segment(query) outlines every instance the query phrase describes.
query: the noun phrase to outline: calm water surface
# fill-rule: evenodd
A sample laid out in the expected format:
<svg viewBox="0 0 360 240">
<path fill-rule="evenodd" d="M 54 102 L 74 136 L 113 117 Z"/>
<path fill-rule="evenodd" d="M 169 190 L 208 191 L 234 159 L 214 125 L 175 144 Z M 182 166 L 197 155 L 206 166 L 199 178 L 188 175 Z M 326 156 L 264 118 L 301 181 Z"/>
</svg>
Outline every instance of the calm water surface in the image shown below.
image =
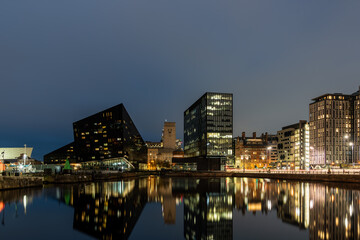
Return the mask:
<svg viewBox="0 0 360 240">
<path fill-rule="evenodd" d="M 200 179 L 164 178 L 156 176 L 115 182 L 90 183 L 83 185 L 73 185 L 49 186 L 43 189 L 26 189 L 0 192 L 0 239 L 293 239 L 360 239 L 360 216 L 359 212 L 360 192 L 357 185 L 349 187 L 314 183 L 275 181 L 266 179 L 234 178 Z"/>
</svg>

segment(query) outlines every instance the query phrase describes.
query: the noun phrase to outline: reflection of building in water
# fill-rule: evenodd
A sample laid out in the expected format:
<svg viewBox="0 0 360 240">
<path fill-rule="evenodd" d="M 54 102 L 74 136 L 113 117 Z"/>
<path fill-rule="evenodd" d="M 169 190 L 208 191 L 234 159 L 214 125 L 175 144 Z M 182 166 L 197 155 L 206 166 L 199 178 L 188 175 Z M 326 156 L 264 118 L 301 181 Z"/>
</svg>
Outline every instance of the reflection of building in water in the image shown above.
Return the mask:
<svg viewBox="0 0 360 240">
<path fill-rule="evenodd" d="M 233 202 L 233 195 L 226 192 L 222 193 L 221 191 L 217 192 L 207 192 L 206 189 L 204 193 L 194 194 L 184 197 L 184 237 L 187 239 L 232 239 L 233 233 L 233 220 L 232 216 Z M 225 179 L 221 179 L 223 182 Z"/>
<path fill-rule="evenodd" d="M 274 184 L 270 183 L 263 179 L 241 178 L 234 178 L 235 186 L 235 206 L 239 211 L 240 209 L 244 215 L 247 211 L 255 213 L 254 214 L 258 211 L 266 213 L 271 209 L 276 200 Z"/>
<path fill-rule="evenodd" d="M 360 239 L 360 217 L 359 213 L 360 195 L 358 191 L 334 188 L 317 184 L 312 184 L 310 187 L 310 239 Z"/>
<path fill-rule="evenodd" d="M 281 182 L 280 192 L 278 195 L 278 211 L 277 213 L 279 218 L 281 218 L 284 222 L 292 224 L 298 226 L 302 229 L 307 229 L 309 226 L 309 222 L 310 218 L 309 213 L 309 183 L 301 183 L 297 182 L 295 183 L 291 183 Z"/>
<path fill-rule="evenodd" d="M 131 191 L 131 185 L 135 184 L 135 180 L 129 182 L 109 183 L 103 183 L 98 185 L 94 184 L 84 190 L 86 191 L 80 193 L 76 202 L 74 205 L 75 210 L 74 215 L 74 229 L 76 229 L 98 238 L 107 239 L 127 239 L 130 235 L 146 203 L 146 195 L 134 190 Z M 130 192 L 126 192 L 127 188 L 122 185 L 124 184 L 129 185 Z"/>
<path fill-rule="evenodd" d="M 59 188 L 49 191 L 49 195 L 66 204 L 74 207 L 74 221 L 73 228 L 97 238 L 102 239 L 128 239 L 147 202 L 160 202 L 162 205 L 164 221 L 167 224 L 174 224 L 176 217 L 176 199 L 172 195 L 172 181 L 170 178 L 148 177 L 127 181 L 111 182 L 93 183 L 79 187 L 75 186 Z"/>
<path fill-rule="evenodd" d="M 309 224 L 309 183 L 301 183 L 295 182 L 291 183 L 285 182 L 272 182 L 261 179 L 235 178 L 235 204 L 236 208 L 241 210 L 244 215 L 247 211 L 256 214 L 256 212 L 261 212 L 266 214 L 274 208 L 277 208 L 277 216 L 287 223 L 298 226 L 302 229 L 308 228 Z"/>
<path fill-rule="evenodd" d="M 48 193 L 68 205 L 74 206 L 74 228 L 97 238 L 108 238 L 127 239 L 130 235 L 146 203 L 161 203 L 164 222 L 168 224 L 174 224 L 176 217 L 176 203 L 182 198 L 184 205 L 184 238 L 189 239 L 233 239 L 233 208 L 240 210 L 244 214 L 267 214 L 272 211 L 285 223 L 288 223 L 300 229 L 309 229 L 310 239 L 360 239 L 360 191 L 340 189 L 320 184 L 279 181 L 271 181 L 267 179 L 235 178 L 209 179 L 181 178 L 168 178 L 151 176 L 134 180 L 105 183 L 94 183 L 83 186 L 65 186 L 61 188 L 48 189 Z"/>
<path fill-rule="evenodd" d="M 162 206 L 162 212 L 165 224 L 175 224 L 176 214 L 176 200 L 172 195 L 172 179 L 170 178 L 162 178 L 152 176 L 148 178 L 148 185 L 147 189 L 148 201 L 155 202 L 161 202 Z"/>
</svg>

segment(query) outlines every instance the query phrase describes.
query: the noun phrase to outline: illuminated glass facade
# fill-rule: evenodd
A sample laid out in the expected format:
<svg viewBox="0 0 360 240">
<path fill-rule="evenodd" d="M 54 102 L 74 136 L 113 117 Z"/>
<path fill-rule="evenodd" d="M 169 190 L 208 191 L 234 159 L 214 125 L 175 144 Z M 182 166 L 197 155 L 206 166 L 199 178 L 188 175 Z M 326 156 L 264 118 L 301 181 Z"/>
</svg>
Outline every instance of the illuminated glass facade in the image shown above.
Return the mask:
<svg viewBox="0 0 360 240">
<path fill-rule="evenodd" d="M 277 167 L 284 169 L 288 169 L 297 170 L 302 169 L 309 170 L 310 164 L 310 154 L 309 131 L 309 124 L 304 120 L 300 120 L 299 123 L 283 127 L 281 131 L 278 131 L 278 156 Z"/>
<path fill-rule="evenodd" d="M 146 148 L 145 143 L 122 103 L 81 120 L 73 123 L 76 157 L 78 162 L 81 162 L 97 160 L 103 160 L 113 158 L 119 158 L 124 157 L 134 164 L 141 162 L 145 164 L 147 159 L 146 152 Z"/>
<path fill-rule="evenodd" d="M 186 157 L 192 157 L 203 156 L 207 157 L 218 156 L 232 156 L 233 115 L 233 95 L 228 93 L 210 93 L 206 93 L 184 112 L 184 149 Z"/>
</svg>

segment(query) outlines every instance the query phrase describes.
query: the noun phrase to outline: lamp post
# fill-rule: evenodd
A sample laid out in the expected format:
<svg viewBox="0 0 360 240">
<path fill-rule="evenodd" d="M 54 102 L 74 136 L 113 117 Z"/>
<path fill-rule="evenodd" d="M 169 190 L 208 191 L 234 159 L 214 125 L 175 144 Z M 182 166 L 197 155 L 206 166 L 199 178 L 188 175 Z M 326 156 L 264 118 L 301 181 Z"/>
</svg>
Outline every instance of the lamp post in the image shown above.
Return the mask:
<svg viewBox="0 0 360 240">
<path fill-rule="evenodd" d="M 353 167 L 355 165 L 353 157 L 354 153 L 353 155 L 354 144 L 355 143 L 351 142 L 349 144 L 352 148 L 351 155 Z"/>
<path fill-rule="evenodd" d="M 24 144 L 25 150 L 24 157 L 23 155 L 24 160 L 24 164 L 23 165 L 25 166 L 27 154 L 26 156 L 26 144 Z"/>
<path fill-rule="evenodd" d="M 345 143 L 344 141 L 345 149 L 345 162 L 347 159 L 347 154 L 348 156 L 347 151 L 348 153 L 347 148 L 347 142 L 346 142 L 350 137 L 350 135 L 349 134 L 345 134 L 344 137 L 344 139 Z"/>
<path fill-rule="evenodd" d="M 308 147 L 310 148 L 310 160 L 311 158 L 310 162 L 312 162 L 314 164 L 315 161 L 316 163 L 315 158 L 314 151 L 314 147 L 312 146 Z M 310 163 L 309 164 L 310 166 Z"/>
<path fill-rule="evenodd" d="M 268 147 L 267 147 L 266 151 L 267 149 L 267 161 L 270 166 L 270 150 L 273 148 L 270 146 Z"/>
</svg>

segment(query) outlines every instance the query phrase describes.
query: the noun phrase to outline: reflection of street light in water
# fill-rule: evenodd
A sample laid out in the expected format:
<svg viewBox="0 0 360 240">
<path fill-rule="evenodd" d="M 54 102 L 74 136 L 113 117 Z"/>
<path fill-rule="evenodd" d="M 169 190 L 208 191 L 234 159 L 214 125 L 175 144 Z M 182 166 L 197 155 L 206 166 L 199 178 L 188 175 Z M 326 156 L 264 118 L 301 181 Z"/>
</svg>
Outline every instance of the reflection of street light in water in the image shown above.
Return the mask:
<svg viewBox="0 0 360 240">
<path fill-rule="evenodd" d="M 24 212 L 26 216 L 27 199 L 27 196 L 25 195 L 24 194 L 23 198 Z"/>
</svg>

